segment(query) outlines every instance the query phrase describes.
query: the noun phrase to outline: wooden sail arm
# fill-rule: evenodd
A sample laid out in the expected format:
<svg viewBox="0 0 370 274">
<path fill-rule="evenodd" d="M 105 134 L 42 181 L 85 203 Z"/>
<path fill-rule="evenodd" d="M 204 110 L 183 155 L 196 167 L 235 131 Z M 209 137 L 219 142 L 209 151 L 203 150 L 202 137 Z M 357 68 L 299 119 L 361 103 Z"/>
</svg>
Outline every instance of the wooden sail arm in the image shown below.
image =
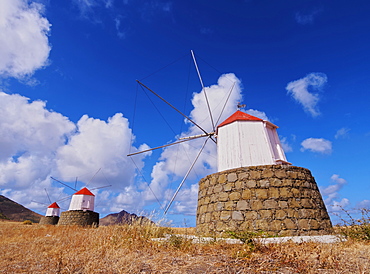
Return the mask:
<svg viewBox="0 0 370 274">
<path fill-rule="evenodd" d="M 189 121 L 197 127 L 203 132 L 206 134 L 208 134 L 207 131 L 206 131 L 191 119 L 190 118 L 175 107 L 158 94 L 152 90 L 144 84 L 138 80 L 135 81 L 140 84 L 143 87 L 152 93 L 167 104 L 172 108 L 175 110 Z"/>
<path fill-rule="evenodd" d="M 209 136 L 211 136 L 215 133 L 209 133 L 211 134 L 206 133 L 208 134 L 204 134 L 193 136 L 182 138 L 178 139 L 180 140 L 169 144 L 168 144 L 160 146 L 145 150 L 133 153 L 128 154 L 127 156 L 132 156 L 143 153 L 151 151 L 162 148 L 174 145 L 199 138 Z"/>
</svg>

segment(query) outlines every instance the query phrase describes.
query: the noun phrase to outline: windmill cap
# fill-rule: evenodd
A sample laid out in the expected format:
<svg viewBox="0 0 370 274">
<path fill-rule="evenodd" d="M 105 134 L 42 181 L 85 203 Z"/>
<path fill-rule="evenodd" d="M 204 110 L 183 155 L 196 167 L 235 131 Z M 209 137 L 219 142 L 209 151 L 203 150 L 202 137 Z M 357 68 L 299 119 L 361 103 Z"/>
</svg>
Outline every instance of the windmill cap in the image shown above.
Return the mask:
<svg viewBox="0 0 370 274">
<path fill-rule="evenodd" d="M 84 188 L 83 188 L 75 193 L 74 195 L 86 195 L 95 196 L 94 194 L 89 191 L 85 186 Z"/>
<path fill-rule="evenodd" d="M 47 207 L 50 208 L 60 208 L 59 205 L 55 202 L 53 203 L 49 206 Z"/>
<path fill-rule="evenodd" d="M 231 123 L 237 121 L 263 121 L 263 120 L 259 118 L 248 114 L 238 110 L 237 111 L 224 121 L 220 124 L 219 123 L 218 127 L 222 127 L 223 126 Z"/>
</svg>

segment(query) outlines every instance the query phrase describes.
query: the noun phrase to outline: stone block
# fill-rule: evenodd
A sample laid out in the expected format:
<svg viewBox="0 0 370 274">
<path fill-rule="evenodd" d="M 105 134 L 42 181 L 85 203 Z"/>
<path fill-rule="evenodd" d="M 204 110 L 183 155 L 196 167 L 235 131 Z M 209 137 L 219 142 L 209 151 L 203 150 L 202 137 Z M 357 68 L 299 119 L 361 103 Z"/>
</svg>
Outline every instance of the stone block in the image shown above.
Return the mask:
<svg viewBox="0 0 370 274">
<path fill-rule="evenodd" d="M 251 209 L 257 211 L 263 208 L 263 205 L 261 200 L 252 200 L 250 201 Z"/>
<path fill-rule="evenodd" d="M 224 184 L 227 180 L 226 174 L 220 174 L 222 175 L 218 176 L 218 183 L 220 184 Z"/>
<path fill-rule="evenodd" d="M 220 211 L 224 209 L 225 205 L 225 203 L 223 202 L 217 202 L 215 208 L 216 211 Z"/>
<path fill-rule="evenodd" d="M 268 189 L 257 189 L 255 190 L 256 196 L 256 198 L 259 199 L 264 200 L 268 198 Z"/>
<path fill-rule="evenodd" d="M 266 169 L 262 171 L 262 178 L 272 178 L 274 174 L 274 172 L 270 169 Z"/>
<path fill-rule="evenodd" d="M 239 192 L 233 192 L 229 194 L 229 199 L 233 201 L 236 201 L 240 199 L 241 195 L 241 193 Z"/>
<path fill-rule="evenodd" d="M 268 188 L 269 186 L 269 180 L 265 179 L 264 180 L 260 180 L 259 183 L 260 187 L 264 188 Z"/>
<path fill-rule="evenodd" d="M 244 218 L 243 214 L 239 211 L 233 211 L 232 214 L 232 219 L 234 220 L 243 221 L 244 219 Z"/>
<path fill-rule="evenodd" d="M 236 202 L 234 201 L 228 201 L 226 202 L 225 203 L 225 210 L 231 210 L 235 209 Z"/>
<path fill-rule="evenodd" d="M 234 172 L 227 175 L 227 181 L 230 182 L 235 182 L 238 178 L 236 173 Z"/>
<path fill-rule="evenodd" d="M 288 207 L 288 205 L 287 201 L 283 201 L 282 200 L 278 201 L 278 204 L 279 208 L 280 208 L 284 209 Z"/>
<path fill-rule="evenodd" d="M 242 195 L 241 197 L 246 200 L 248 200 L 252 198 L 252 191 L 249 189 L 245 189 L 244 191 L 243 189 Z"/>
<path fill-rule="evenodd" d="M 231 191 L 233 189 L 234 185 L 233 183 L 228 183 L 224 185 L 223 188 L 224 191 L 227 192 Z"/>
<path fill-rule="evenodd" d="M 231 216 L 231 211 L 221 211 L 220 218 L 220 220 L 225 221 L 229 220 Z"/>
<path fill-rule="evenodd" d="M 291 190 L 293 197 L 300 198 L 298 197 L 302 197 L 301 196 L 300 190 L 296 188 L 292 188 Z"/>
<path fill-rule="evenodd" d="M 298 229 L 303 230 L 307 230 L 311 227 L 309 225 L 308 219 L 299 219 L 298 222 Z"/>
<path fill-rule="evenodd" d="M 256 220 L 258 217 L 257 211 L 247 211 L 245 212 L 244 213 L 245 219 L 248 220 Z"/>
<path fill-rule="evenodd" d="M 269 231 L 280 231 L 283 227 L 283 223 L 279 220 L 274 220 L 270 222 L 269 225 Z"/>
<path fill-rule="evenodd" d="M 251 171 L 250 172 L 250 178 L 253 180 L 257 180 L 261 178 L 261 173 L 258 171 L 253 171 L 255 170 Z"/>
<path fill-rule="evenodd" d="M 291 194 L 290 188 L 286 187 L 283 187 L 279 189 L 279 191 L 280 197 L 284 199 L 284 198 L 288 198 L 292 197 L 292 192 Z"/>
<path fill-rule="evenodd" d="M 275 176 L 280 179 L 282 178 L 286 178 L 287 177 L 286 175 L 286 171 L 282 169 L 277 169 L 279 170 L 275 170 Z"/>
<path fill-rule="evenodd" d="M 220 184 L 218 184 L 213 187 L 213 192 L 215 193 L 219 193 L 223 191 L 223 186 Z"/>
<path fill-rule="evenodd" d="M 277 178 L 271 178 L 270 180 L 269 178 L 270 186 L 273 187 L 278 187 L 282 186 L 283 183 L 281 182 L 283 181 Z"/>
<path fill-rule="evenodd" d="M 249 178 L 249 173 L 245 172 L 242 172 L 238 174 L 238 179 L 241 181 L 245 180 Z"/>
<path fill-rule="evenodd" d="M 250 206 L 248 201 L 244 200 L 239 200 L 241 201 L 238 201 L 236 206 L 236 210 L 245 210 L 250 209 Z"/>
<path fill-rule="evenodd" d="M 280 219 L 285 219 L 287 217 L 287 213 L 283 210 L 279 209 L 280 210 L 276 210 L 275 214 L 275 218 Z"/>
<path fill-rule="evenodd" d="M 246 188 L 245 187 L 245 183 L 246 182 L 242 181 L 239 180 L 235 182 L 235 189 L 238 190 Z"/>
<path fill-rule="evenodd" d="M 279 206 L 278 205 L 277 201 L 271 199 L 269 200 L 265 200 L 263 203 L 263 208 L 268 209 L 275 209 Z"/>
<path fill-rule="evenodd" d="M 245 182 L 245 187 L 248 188 L 255 188 L 256 186 L 256 181 L 254 180 L 249 180 Z"/>
<path fill-rule="evenodd" d="M 283 222 L 285 226 L 286 229 L 289 230 L 295 230 L 297 229 L 297 225 L 293 221 L 292 219 L 288 219 L 288 218 L 283 221 Z"/>
<path fill-rule="evenodd" d="M 278 198 L 280 197 L 279 193 L 279 189 L 275 187 L 270 187 L 268 190 L 268 197 L 271 198 Z"/>
<path fill-rule="evenodd" d="M 218 197 L 219 201 L 220 201 L 224 202 L 229 200 L 229 194 L 225 192 L 221 192 L 218 196 L 220 197 Z"/>
<path fill-rule="evenodd" d="M 258 219 L 260 220 L 255 220 L 255 222 L 254 223 L 257 230 L 268 231 L 269 231 L 269 222 L 268 224 L 267 220 Z"/>
<path fill-rule="evenodd" d="M 260 218 L 265 219 L 269 219 L 273 217 L 272 211 L 270 210 L 261 210 L 258 212 L 260 216 Z"/>
</svg>

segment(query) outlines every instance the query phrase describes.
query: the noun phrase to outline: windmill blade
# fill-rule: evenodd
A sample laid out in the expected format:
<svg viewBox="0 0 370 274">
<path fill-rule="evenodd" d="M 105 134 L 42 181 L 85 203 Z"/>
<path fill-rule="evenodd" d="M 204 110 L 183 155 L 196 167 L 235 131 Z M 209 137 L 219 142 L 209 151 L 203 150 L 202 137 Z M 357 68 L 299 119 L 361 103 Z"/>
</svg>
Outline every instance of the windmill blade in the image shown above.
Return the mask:
<svg viewBox="0 0 370 274">
<path fill-rule="evenodd" d="M 48 206 L 48 204 L 43 203 L 33 200 L 30 201 L 41 205 Z"/>
<path fill-rule="evenodd" d="M 73 188 L 62 182 L 52 177 L 50 177 L 50 178 L 63 185 L 75 191 L 77 191 L 77 189 Z"/>
<path fill-rule="evenodd" d="M 113 185 L 105 185 L 107 186 L 103 186 L 90 189 L 90 190 L 94 190 L 104 188 L 110 187 Z"/>
<path fill-rule="evenodd" d="M 152 93 L 167 104 L 172 108 L 182 115 L 184 117 L 193 124 L 197 127 L 203 132 L 206 134 L 210 134 L 208 132 L 201 127 L 186 115 L 179 110 L 171 104 L 158 94 L 152 90 L 144 84 L 138 80 L 136 80 L 140 85 Z"/>
<path fill-rule="evenodd" d="M 202 87 L 202 89 L 204 93 L 207 105 L 208 110 L 210 117 L 212 125 L 212 129 L 215 130 L 215 125 L 214 123 L 212 114 L 208 98 L 206 92 L 201 75 L 197 64 L 193 50 L 191 50 L 191 53 L 198 76 L 199 79 Z"/>
<path fill-rule="evenodd" d="M 164 212 L 164 214 L 166 214 L 173 202 L 181 188 L 187 178 L 194 166 L 202 152 L 207 142 L 210 138 L 209 136 L 205 141 L 202 147 L 198 153 L 192 164 L 188 170 L 180 184 L 170 201 Z"/>
<path fill-rule="evenodd" d="M 51 204 L 52 203 L 48 193 L 45 187 L 44 191 L 45 190 L 47 196 L 50 203 Z"/>
<path fill-rule="evenodd" d="M 217 125 L 219 121 L 220 120 L 226 106 L 228 101 L 229 101 L 229 99 L 236 83 L 237 82 L 233 82 L 233 83 L 232 87 L 231 87 L 227 98 L 225 102 L 218 118 L 216 122 Z"/>
<path fill-rule="evenodd" d="M 98 169 L 98 170 L 93 176 L 88 183 L 87 185 L 86 183 L 86 187 L 87 187 L 97 174 L 100 172 L 101 168 Z"/>
<path fill-rule="evenodd" d="M 165 145 L 160 146 L 153 148 L 141 151 L 129 154 L 126 156 L 131 156 L 147 152 L 162 148 L 174 145 L 188 141 L 203 137 L 211 136 L 215 134 L 214 133 L 215 132 L 210 133 L 187 137 L 182 138 L 178 139 L 181 141 L 178 141 Z"/>
</svg>

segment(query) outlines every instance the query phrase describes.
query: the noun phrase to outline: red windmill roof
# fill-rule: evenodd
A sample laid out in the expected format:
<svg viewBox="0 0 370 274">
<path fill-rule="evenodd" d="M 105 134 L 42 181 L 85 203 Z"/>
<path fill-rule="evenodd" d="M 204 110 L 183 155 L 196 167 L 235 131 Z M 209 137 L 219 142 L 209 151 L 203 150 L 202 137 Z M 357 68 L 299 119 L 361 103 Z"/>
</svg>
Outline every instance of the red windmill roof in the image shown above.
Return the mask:
<svg viewBox="0 0 370 274">
<path fill-rule="evenodd" d="M 222 127 L 223 126 L 231 123 L 235 121 L 263 121 L 263 120 L 254 116 L 248 114 L 238 110 L 237 111 L 224 121 L 220 124 L 219 123 L 218 127 Z"/>
<path fill-rule="evenodd" d="M 50 208 L 60 208 L 59 205 L 55 202 L 53 203 L 49 206 L 47 207 Z"/>
<path fill-rule="evenodd" d="M 86 195 L 95 196 L 94 194 L 89 191 L 85 186 L 84 188 L 83 188 L 75 193 L 74 195 Z"/>
</svg>

